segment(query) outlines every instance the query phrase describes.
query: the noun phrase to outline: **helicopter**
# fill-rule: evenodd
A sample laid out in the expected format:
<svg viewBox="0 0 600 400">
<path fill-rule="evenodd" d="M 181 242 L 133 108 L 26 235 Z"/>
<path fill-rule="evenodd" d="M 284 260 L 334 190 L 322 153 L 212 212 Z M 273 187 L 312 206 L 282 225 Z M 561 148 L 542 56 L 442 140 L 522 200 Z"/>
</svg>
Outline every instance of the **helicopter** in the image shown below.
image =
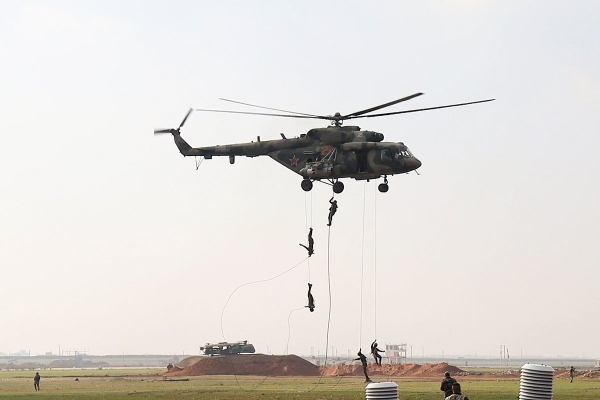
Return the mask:
<svg viewBox="0 0 600 400">
<path fill-rule="evenodd" d="M 230 164 L 234 164 L 236 156 L 256 157 L 261 156 L 268 156 L 302 177 L 301 188 L 308 193 L 313 187 L 313 182 L 317 181 L 331 185 L 334 193 L 341 193 L 344 189 L 343 178 L 352 178 L 356 180 L 367 180 L 383 178 L 383 183 L 378 185 L 378 191 L 383 192 L 389 191 L 388 176 L 416 171 L 422 164 L 411 152 L 403 142 L 383 142 L 384 135 L 375 131 L 362 130 L 357 126 L 343 126 L 343 121 L 361 118 L 380 117 L 489 102 L 496 99 L 491 99 L 433 107 L 392 112 L 371 114 L 376 111 L 420 96 L 424 93 L 417 93 L 380 105 L 348 114 L 342 115 L 338 112 L 333 115 L 320 115 L 303 113 L 260 106 L 227 99 L 220 99 L 228 102 L 285 113 L 250 112 L 207 109 L 197 109 L 195 111 L 269 116 L 293 118 L 318 119 L 330 121 L 330 126 L 311 129 L 306 133 L 294 138 L 288 138 L 281 132 L 281 139 L 261 141 L 260 136 L 253 142 L 193 148 L 181 137 L 181 129 L 194 109 L 190 108 L 177 129 L 156 129 L 154 135 L 172 133 L 176 145 L 183 156 L 192 156 L 210 159 L 216 156 L 228 156 Z"/>
</svg>

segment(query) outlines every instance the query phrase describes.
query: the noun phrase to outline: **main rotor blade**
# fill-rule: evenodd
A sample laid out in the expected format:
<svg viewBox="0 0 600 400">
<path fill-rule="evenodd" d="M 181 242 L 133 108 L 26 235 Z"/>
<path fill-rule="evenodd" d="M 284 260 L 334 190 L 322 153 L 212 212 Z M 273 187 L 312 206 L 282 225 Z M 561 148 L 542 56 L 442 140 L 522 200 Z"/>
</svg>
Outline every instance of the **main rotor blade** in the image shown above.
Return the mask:
<svg viewBox="0 0 600 400">
<path fill-rule="evenodd" d="M 179 131 L 185 123 L 191 113 L 192 113 L 193 109 L 194 108 L 190 108 L 189 110 L 182 121 L 177 130 Z"/>
<path fill-rule="evenodd" d="M 301 115 L 314 117 L 318 118 L 319 116 L 312 114 L 303 113 L 299 112 L 285 110 L 272 108 L 241 102 L 227 99 L 223 98 L 220 98 L 220 100 L 238 104 L 254 107 L 270 110 L 284 112 L 292 114 L 296 114 Z"/>
<path fill-rule="evenodd" d="M 238 111 L 217 110 L 209 109 L 195 109 L 195 111 L 211 112 L 226 113 L 240 114 L 253 115 L 272 116 L 281 117 L 295 118 L 316 119 L 332 119 L 331 117 L 325 116 L 298 115 L 277 114 L 267 113 L 244 112 Z"/>
<path fill-rule="evenodd" d="M 446 108 L 461 106 L 467 105 L 488 102 L 496 100 L 494 99 L 487 99 L 489 100 L 484 100 L 472 102 L 456 104 L 427 108 L 408 110 L 396 112 L 384 113 L 368 115 L 350 116 L 346 119 L 362 118 L 375 117 L 392 115 L 408 113 L 430 110 Z"/>
<path fill-rule="evenodd" d="M 424 94 L 419 92 L 414 94 L 394 101 L 387 103 L 374 107 L 364 110 L 356 112 L 344 116 L 340 119 L 348 119 L 352 118 L 384 108 L 401 102 L 406 101 Z"/>
</svg>

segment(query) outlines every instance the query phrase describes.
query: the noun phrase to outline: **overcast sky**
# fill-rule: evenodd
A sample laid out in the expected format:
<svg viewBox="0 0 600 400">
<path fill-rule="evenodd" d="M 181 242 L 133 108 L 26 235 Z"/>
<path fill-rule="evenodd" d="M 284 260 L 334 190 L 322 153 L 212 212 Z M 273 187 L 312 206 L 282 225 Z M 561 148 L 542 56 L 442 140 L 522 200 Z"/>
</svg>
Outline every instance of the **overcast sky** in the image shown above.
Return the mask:
<svg viewBox="0 0 600 400">
<path fill-rule="evenodd" d="M 307 195 L 300 189 L 300 177 L 267 157 L 206 160 L 196 172 L 193 158 L 182 158 L 169 135 L 154 137 L 152 129 L 177 127 L 189 107 L 252 110 L 218 101 L 220 97 L 272 107 L 319 114 L 350 113 L 421 91 L 425 95 L 387 110 L 394 111 L 495 98 L 493 103 L 357 121 L 361 128 L 383 133 L 387 141 L 404 142 L 422 163 L 419 173 L 389 177 L 390 192 L 379 194 L 376 182 L 347 180 L 331 230 L 329 268 L 332 307 L 329 342 L 339 354 L 365 349 L 376 336 L 380 343 L 408 343 L 416 354 L 498 355 L 500 345 L 506 345 L 512 355 L 600 357 L 598 344 L 600 291 L 600 164 L 598 160 L 600 113 L 600 3 L 593 1 L 341 1 L 3 1 L 0 5 L 0 169 L 0 266 L 2 273 L 0 319 L 0 352 L 86 350 L 93 354 L 194 353 L 206 342 L 248 340 L 261 352 L 284 353 L 289 338 L 289 353 L 325 353 L 328 309 L 327 216 L 331 187 L 319 184 Z M 224 144 L 299 135 L 326 122 L 197 112 L 191 115 L 181 134 L 193 146 Z M 233 290 L 246 283 L 273 277 L 303 261 L 307 227 L 314 226 L 315 253 L 309 262 L 272 281 L 240 287 L 222 311 Z M 309 275 L 317 308 L 312 314 L 304 306 Z"/>
</svg>

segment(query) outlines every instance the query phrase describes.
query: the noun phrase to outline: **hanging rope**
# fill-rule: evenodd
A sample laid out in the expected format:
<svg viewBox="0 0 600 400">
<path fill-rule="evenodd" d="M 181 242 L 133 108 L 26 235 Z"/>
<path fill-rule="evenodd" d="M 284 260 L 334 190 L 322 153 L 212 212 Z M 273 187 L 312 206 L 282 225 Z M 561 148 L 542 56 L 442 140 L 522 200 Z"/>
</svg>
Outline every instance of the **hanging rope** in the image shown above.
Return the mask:
<svg viewBox="0 0 600 400">
<path fill-rule="evenodd" d="M 374 241 L 375 239 L 374 248 L 374 283 L 375 295 L 374 304 L 375 302 L 374 319 L 375 326 L 374 328 L 375 334 L 375 338 L 377 338 L 377 192 L 375 192 L 374 203 Z"/>
<path fill-rule="evenodd" d="M 245 286 L 260 283 L 267 282 L 275 279 L 282 276 L 287 273 L 291 271 L 306 261 L 308 257 L 304 259 L 304 260 L 283 272 L 277 275 L 267 279 L 260 280 L 248 282 L 240 285 L 231 293 L 226 302 L 222 310 L 221 317 L 221 331 L 224 342 L 225 338 L 223 327 L 223 316 L 226 308 L 229 302 L 236 291 Z"/>
<path fill-rule="evenodd" d="M 330 246 L 331 226 L 329 226 L 328 231 L 327 257 L 327 266 L 328 286 L 329 308 L 328 312 L 327 329 L 326 338 L 325 359 L 324 366 L 327 366 L 328 356 L 329 338 L 331 315 L 332 304 L 331 287 L 330 264 Z"/>
<path fill-rule="evenodd" d="M 305 192 L 304 204 L 305 212 L 305 229 L 307 236 L 309 231 L 309 227 L 312 227 L 312 192 Z M 308 276 L 308 281 L 310 284 L 311 280 L 310 258 L 310 257 L 311 256 L 309 256 L 307 264 Z M 308 221 L 309 217 L 309 212 L 307 206 L 307 197 L 310 193 L 310 226 Z"/>
<path fill-rule="evenodd" d="M 245 286 L 260 283 L 267 282 L 278 278 L 291 271 L 300 265 L 303 264 L 306 259 L 283 272 L 277 275 L 267 279 L 260 280 L 248 282 L 238 286 L 230 295 L 227 300 L 221 312 L 220 325 L 223 341 L 226 342 L 223 326 L 223 318 L 225 310 L 229 302 L 237 290 Z M 238 386 L 242 391 L 250 391 L 254 390 L 263 384 L 266 380 L 271 374 L 274 370 L 275 366 L 273 368 L 260 382 L 250 389 L 246 389 L 242 387 L 235 372 L 235 365 L 229 356 L 229 361 L 232 367 L 234 374 L 235 379 Z"/>
<path fill-rule="evenodd" d="M 365 215 L 366 193 L 366 181 L 363 185 L 363 207 L 362 230 L 362 238 L 361 245 L 362 243 L 361 258 L 361 269 L 360 292 L 360 318 L 359 341 L 359 348 L 362 348 L 362 336 L 363 314 L 363 290 L 364 268 L 364 248 L 365 226 Z"/>
<path fill-rule="evenodd" d="M 303 308 L 299 308 L 291 310 L 288 316 L 288 337 L 286 345 L 284 352 L 285 356 L 289 354 L 288 348 L 289 350 L 289 344 L 291 335 L 291 331 L 290 320 L 292 313 L 296 312 L 294 311 L 299 311 L 304 309 L 306 307 L 301 307 Z"/>
</svg>

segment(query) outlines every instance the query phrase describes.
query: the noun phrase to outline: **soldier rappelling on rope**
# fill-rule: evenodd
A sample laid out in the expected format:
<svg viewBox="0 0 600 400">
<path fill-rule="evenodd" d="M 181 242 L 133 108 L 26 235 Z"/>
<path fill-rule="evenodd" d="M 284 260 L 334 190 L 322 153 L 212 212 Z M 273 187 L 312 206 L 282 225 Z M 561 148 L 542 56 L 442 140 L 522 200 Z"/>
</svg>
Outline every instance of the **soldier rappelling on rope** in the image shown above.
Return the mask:
<svg viewBox="0 0 600 400">
<path fill-rule="evenodd" d="M 331 205 L 329 209 L 328 222 L 327 226 L 331 226 L 332 222 L 332 219 L 337 210 L 338 207 L 336 199 L 335 201 L 333 196 L 329 201 L 329 202 Z"/>
<path fill-rule="evenodd" d="M 372 382 L 367 373 L 367 359 L 362 352 L 362 348 L 361 350 L 360 348 L 358 354 L 357 352 L 358 358 L 354 359 L 356 362 L 356 360 L 360 360 L 363 367 L 363 370 L 366 380 L 365 382 L 368 383 Z"/>
<path fill-rule="evenodd" d="M 314 312 L 315 306 L 313 295 L 311 294 L 312 284 L 310 283 L 308 283 L 308 305 L 305 307 L 309 308 L 310 312 Z"/>
<path fill-rule="evenodd" d="M 311 257 L 314 253 L 314 241 L 312 237 L 313 228 L 312 227 L 309 229 L 308 240 L 308 246 L 302 245 L 304 244 L 298 244 L 301 246 L 305 248 L 308 252 L 308 257 Z"/>
<path fill-rule="evenodd" d="M 371 345 L 371 353 L 373 356 L 377 365 L 381 366 L 381 364 L 382 356 L 378 353 L 380 352 L 384 352 L 383 350 L 379 349 L 378 350 L 378 345 L 375 339 Z"/>
</svg>

